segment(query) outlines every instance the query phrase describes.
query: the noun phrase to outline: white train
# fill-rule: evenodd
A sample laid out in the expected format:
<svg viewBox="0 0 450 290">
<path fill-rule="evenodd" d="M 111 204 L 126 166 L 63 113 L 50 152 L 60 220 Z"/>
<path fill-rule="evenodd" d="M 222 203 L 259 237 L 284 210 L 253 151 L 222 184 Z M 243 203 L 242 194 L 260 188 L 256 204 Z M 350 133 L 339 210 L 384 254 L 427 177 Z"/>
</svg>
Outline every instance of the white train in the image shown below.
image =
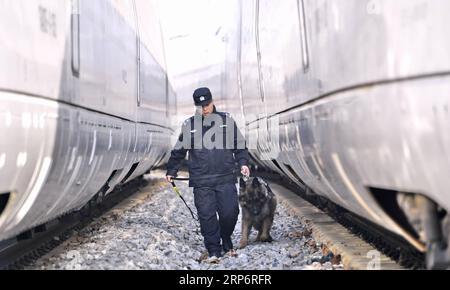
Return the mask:
<svg viewBox="0 0 450 290">
<path fill-rule="evenodd" d="M 230 111 L 238 119 L 243 119 L 249 140 L 256 141 L 250 150 L 258 165 L 269 168 L 360 216 L 402 237 L 418 250 L 428 253 L 428 267 L 449 266 L 450 199 L 448 174 L 450 170 L 450 55 L 449 26 L 450 2 L 443 0 L 236 0 L 227 2 L 231 11 L 228 23 L 223 26 L 226 53 L 223 63 L 185 74 L 182 83 L 187 84 L 176 100 L 165 71 L 165 57 L 158 16 L 150 1 L 142 0 L 75 0 L 71 1 L 47 0 L 23 1 L 3 0 L 0 15 L 0 194 L 0 241 L 80 207 L 99 192 L 107 193 L 116 185 L 140 175 L 152 167 L 165 162 L 170 148 L 170 117 L 190 113 L 192 109 L 191 93 L 198 86 L 210 86 L 220 109 Z"/>
<path fill-rule="evenodd" d="M 230 2 L 237 16 L 229 22 L 229 34 L 237 37 L 227 37 L 226 64 L 214 69 L 208 67 L 203 75 L 196 70 L 196 78 L 188 91 L 201 84 L 210 86 L 219 99 L 219 108 L 229 111 L 245 120 L 248 136 L 255 141 L 251 153 L 259 164 L 285 175 L 295 182 L 402 237 L 420 251 L 428 251 L 428 263 L 430 267 L 448 265 L 450 261 L 449 241 L 450 179 L 450 47 L 449 32 L 450 2 L 442 0 L 282 0 L 244 0 Z M 268 158 L 267 152 L 278 148 L 281 153 Z M 215 71 L 223 77 L 212 78 L 211 71 Z M 269 126 L 272 122 L 280 126 Z"/>
<path fill-rule="evenodd" d="M 116 186 L 143 174 L 153 167 L 164 163 L 168 156 L 172 131 L 169 127 L 169 116 L 174 113 L 175 96 L 167 77 L 163 42 L 159 17 L 153 2 L 145 0 L 120 1 L 98 0 L 93 1 L 83 0 L 62 1 L 58 0 L 1 0 L 0 23 L 0 241 L 13 237 L 18 234 L 81 207 L 97 194 L 108 194 Z"/>
</svg>

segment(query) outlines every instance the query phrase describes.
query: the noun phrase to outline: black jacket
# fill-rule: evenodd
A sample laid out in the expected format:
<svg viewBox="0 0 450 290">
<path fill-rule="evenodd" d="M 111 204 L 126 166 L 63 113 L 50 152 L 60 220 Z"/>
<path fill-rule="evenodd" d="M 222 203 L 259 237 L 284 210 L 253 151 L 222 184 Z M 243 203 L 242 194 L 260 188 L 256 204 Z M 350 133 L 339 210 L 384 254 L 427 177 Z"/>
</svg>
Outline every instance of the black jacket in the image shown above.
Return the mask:
<svg viewBox="0 0 450 290">
<path fill-rule="evenodd" d="M 183 123 L 182 130 L 175 148 L 171 153 L 171 157 L 168 162 L 167 167 L 167 175 L 176 177 L 179 169 L 188 152 L 189 154 L 188 162 L 190 179 L 189 187 L 212 187 L 223 184 L 237 182 L 237 174 L 244 165 L 248 165 L 249 157 L 244 138 L 238 129 L 234 120 L 230 117 L 228 113 L 218 112 L 215 107 L 213 114 L 205 118 L 201 116 L 194 116 L 188 119 Z M 208 144 L 202 140 L 211 140 L 222 146 L 212 146 Z M 222 120 L 218 125 L 210 120 Z M 184 140 L 183 136 L 189 136 L 190 140 Z"/>
</svg>

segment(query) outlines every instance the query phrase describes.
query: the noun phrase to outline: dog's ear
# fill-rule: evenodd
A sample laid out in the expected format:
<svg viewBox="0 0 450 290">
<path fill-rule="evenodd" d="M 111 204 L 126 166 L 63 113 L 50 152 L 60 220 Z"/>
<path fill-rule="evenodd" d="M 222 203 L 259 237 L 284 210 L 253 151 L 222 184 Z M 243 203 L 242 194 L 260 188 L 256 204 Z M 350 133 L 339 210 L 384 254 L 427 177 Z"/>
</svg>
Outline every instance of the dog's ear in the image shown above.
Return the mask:
<svg viewBox="0 0 450 290">
<path fill-rule="evenodd" d="M 240 179 L 239 185 L 240 183 L 240 188 L 243 189 L 246 187 L 246 183 L 242 177 Z"/>
<path fill-rule="evenodd" d="M 253 188 L 258 188 L 260 185 L 259 179 L 255 177 L 253 180 L 252 184 Z"/>
</svg>

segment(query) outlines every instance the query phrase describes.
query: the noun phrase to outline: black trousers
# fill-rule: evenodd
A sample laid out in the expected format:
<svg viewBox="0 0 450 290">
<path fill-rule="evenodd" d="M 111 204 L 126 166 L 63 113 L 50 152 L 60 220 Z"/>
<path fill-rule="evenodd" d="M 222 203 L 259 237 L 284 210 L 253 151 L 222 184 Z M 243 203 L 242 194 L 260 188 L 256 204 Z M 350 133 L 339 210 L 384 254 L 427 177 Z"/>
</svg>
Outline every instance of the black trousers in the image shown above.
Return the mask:
<svg viewBox="0 0 450 290">
<path fill-rule="evenodd" d="M 233 248 L 231 237 L 234 231 L 237 221 L 239 213 L 239 207 L 237 189 L 236 184 L 232 183 L 211 187 L 204 187 L 194 188 L 194 193 L 195 205 L 197 209 L 201 227 L 201 232 L 204 238 L 204 242 L 210 256 L 221 253 L 222 249 L 226 252 Z"/>
</svg>

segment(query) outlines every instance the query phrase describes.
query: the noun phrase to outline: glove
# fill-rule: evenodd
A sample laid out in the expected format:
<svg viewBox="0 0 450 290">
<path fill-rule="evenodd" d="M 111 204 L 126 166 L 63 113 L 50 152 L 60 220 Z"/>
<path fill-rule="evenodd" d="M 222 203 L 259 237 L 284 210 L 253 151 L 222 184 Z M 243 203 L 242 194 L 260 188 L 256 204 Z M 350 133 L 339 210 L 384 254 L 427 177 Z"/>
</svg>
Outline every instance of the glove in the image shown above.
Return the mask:
<svg viewBox="0 0 450 290">
<path fill-rule="evenodd" d="M 250 170 L 248 166 L 242 166 L 241 169 L 241 174 L 245 177 L 249 177 L 250 175 Z"/>
</svg>

